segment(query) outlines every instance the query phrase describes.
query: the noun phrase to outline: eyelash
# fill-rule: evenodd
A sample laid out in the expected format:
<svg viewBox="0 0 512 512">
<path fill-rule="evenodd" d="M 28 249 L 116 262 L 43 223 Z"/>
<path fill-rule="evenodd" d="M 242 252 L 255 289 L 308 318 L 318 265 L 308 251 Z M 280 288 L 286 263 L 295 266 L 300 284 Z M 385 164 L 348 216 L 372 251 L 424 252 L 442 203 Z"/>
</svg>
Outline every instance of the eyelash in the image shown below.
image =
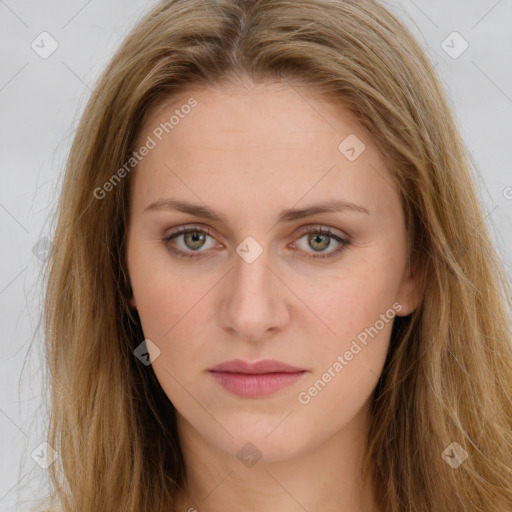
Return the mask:
<svg viewBox="0 0 512 512">
<path fill-rule="evenodd" d="M 202 250 L 192 251 L 184 251 L 180 249 L 171 248 L 169 242 L 180 235 L 192 232 L 204 233 L 213 238 L 210 230 L 206 227 L 195 226 L 185 226 L 178 228 L 172 233 L 162 239 L 164 243 L 170 251 L 179 257 L 191 260 L 201 256 L 196 255 L 196 253 L 207 252 Z M 328 228 L 319 226 L 317 227 L 308 227 L 301 231 L 297 240 L 308 234 L 319 234 L 328 236 L 341 244 L 338 248 L 328 253 L 315 254 L 308 256 L 303 256 L 306 258 L 319 259 L 323 259 L 335 257 L 345 249 L 350 243 L 350 241 L 342 238 L 335 234 Z"/>
</svg>

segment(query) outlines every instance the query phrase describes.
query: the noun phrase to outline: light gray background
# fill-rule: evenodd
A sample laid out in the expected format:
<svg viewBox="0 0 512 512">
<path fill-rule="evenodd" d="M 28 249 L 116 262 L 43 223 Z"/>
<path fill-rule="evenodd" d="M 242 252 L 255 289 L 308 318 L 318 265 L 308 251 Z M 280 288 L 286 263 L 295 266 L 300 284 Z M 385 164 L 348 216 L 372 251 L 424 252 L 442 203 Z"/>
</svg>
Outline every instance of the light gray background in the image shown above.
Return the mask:
<svg viewBox="0 0 512 512">
<path fill-rule="evenodd" d="M 0 190 L 0 320 L 3 333 L 0 344 L 0 511 L 29 510 L 31 497 L 43 494 L 46 471 L 34 462 L 30 454 L 44 441 L 43 397 L 41 340 L 37 337 L 28 351 L 40 311 L 40 272 L 43 264 L 31 249 L 44 236 L 51 237 L 48 221 L 53 213 L 64 165 L 78 119 L 97 77 L 123 37 L 141 15 L 155 3 L 138 0 L 72 0 L 65 2 L 0 0 L 0 114 L 1 185 Z M 406 0 L 388 4 L 411 28 L 426 49 L 436 71 L 440 74 L 455 110 L 460 129 L 478 165 L 482 178 L 478 183 L 486 206 L 488 224 L 510 275 L 512 248 L 512 189 L 511 157 L 512 153 L 512 0 Z M 48 31 L 60 46 L 50 57 L 43 59 L 30 46 L 42 31 Z M 470 46 L 460 57 L 453 59 L 442 49 L 441 44 L 454 31 L 458 31 Z"/>
</svg>

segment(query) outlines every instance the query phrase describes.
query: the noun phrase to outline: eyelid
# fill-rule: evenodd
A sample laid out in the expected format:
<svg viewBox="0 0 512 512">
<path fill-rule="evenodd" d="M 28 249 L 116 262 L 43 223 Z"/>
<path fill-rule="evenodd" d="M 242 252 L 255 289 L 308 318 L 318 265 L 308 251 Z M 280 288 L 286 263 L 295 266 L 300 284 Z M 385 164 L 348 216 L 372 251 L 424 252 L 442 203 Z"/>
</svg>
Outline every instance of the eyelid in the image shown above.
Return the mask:
<svg viewBox="0 0 512 512">
<path fill-rule="evenodd" d="M 335 228 L 321 224 L 310 224 L 303 226 L 299 227 L 299 231 L 293 236 L 301 236 L 310 232 L 317 230 L 320 232 L 324 231 L 325 232 L 329 232 L 348 242 L 351 238 L 347 234 Z"/>
<path fill-rule="evenodd" d="M 199 231 L 207 233 L 209 236 L 213 236 L 212 231 L 210 227 L 206 225 L 192 223 L 192 224 L 181 225 L 177 227 L 170 230 L 169 234 L 164 235 L 164 238 L 168 239 L 176 235 L 192 231 Z"/>
</svg>

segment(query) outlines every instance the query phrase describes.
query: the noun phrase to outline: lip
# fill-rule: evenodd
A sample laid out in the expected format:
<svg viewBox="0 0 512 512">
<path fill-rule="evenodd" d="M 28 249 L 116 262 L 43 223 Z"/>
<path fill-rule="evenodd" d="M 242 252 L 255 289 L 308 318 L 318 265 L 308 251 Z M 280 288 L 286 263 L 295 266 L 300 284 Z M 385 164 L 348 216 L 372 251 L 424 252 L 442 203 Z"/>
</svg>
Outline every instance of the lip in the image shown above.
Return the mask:
<svg viewBox="0 0 512 512">
<path fill-rule="evenodd" d="M 237 359 L 222 363 L 208 370 L 214 379 L 226 390 L 236 395 L 246 397 L 254 398 L 267 396 L 293 384 L 305 374 L 306 370 L 285 364 L 279 361 L 271 360 L 264 360 L 252 363 Z"/>
<path fill-rule="evenodd" d="M 249 362 L 239 359 L 227 361 L 209 369 L 208 371 L 241 373 L 246 374 L 264 374 L 280 372 L 281 373 L 293 373 L 306 371 L 304 369 L 292 366 L 276 360 L 268 359 L 255 362 Z"/>
</svg>

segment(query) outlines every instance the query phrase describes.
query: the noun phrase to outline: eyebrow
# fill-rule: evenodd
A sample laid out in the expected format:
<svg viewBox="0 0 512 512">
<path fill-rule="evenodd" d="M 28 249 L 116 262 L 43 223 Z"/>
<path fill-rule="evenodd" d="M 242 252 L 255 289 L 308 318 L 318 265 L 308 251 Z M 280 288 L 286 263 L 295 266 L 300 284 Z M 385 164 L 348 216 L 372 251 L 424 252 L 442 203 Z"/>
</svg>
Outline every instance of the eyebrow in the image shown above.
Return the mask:
<svg viewBox="0 0 512 512">
<path fill-rule="evenodd" d="M 338 200 L 329 200 L 300 209 L 293 208 L 282 210 L 279 215 L 277 222 L 282 223 L 290 222 L 314 215 L 324 213 L 348 211 L 367 214 L 370 214 L 369 210 L 362 206 L 354 203 Z M 179 201 L 171 198 L 165 198 L 153 202 L 146 207 L 143 211 L 174 210 L 226 224 L 228 224 L 226 216 L 205 205 L 204 206 L 183 201 Z"/>
</svg>

